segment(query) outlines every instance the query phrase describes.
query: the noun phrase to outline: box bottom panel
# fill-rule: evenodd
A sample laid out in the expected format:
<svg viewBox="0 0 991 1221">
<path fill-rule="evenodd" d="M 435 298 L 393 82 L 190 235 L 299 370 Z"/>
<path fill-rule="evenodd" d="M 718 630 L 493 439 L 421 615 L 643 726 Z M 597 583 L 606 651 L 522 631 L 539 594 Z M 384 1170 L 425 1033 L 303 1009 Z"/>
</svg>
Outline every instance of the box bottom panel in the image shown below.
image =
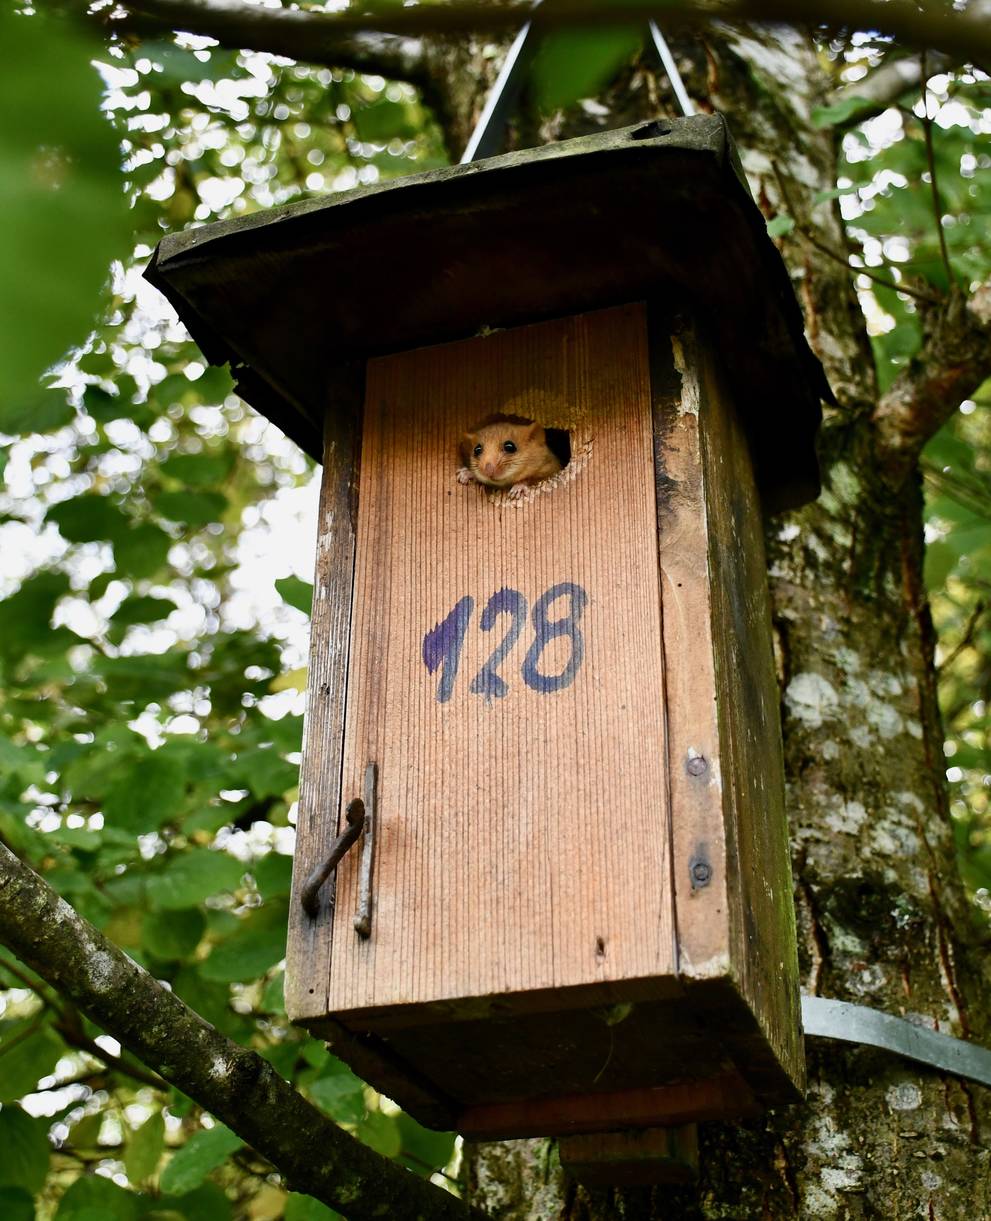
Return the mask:
<svg viewBox="0 0 991 1221">
<path fill-rule="evenodd" d="M 377 1030 L 374 1021 L 343 1015 L 309 1024 L 353 1070 L 429 1127 L 451 1127 L 474 1139 L 505 1139 L 754 1115 L 766 1104 L 798 1100 L 800 1091 L 778 1062 L 742 999 L 726 979 L 692 985 L 678 998 L 623 1001 L 584 1007 L 564 1007 L 564 992 L 556 1010 L 464 1020 L 438 1020 L 436 1013 L 424 1014 L 420 1026 L 411 1012 L 398 1027 L 394 1016 Z"/>
</svg>

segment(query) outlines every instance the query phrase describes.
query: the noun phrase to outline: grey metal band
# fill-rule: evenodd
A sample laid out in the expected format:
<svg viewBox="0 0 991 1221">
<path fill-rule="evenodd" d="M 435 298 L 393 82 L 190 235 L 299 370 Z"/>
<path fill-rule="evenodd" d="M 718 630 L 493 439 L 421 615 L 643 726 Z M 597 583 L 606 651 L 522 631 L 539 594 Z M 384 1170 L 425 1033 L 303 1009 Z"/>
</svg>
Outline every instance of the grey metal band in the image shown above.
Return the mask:
<svg viewBox="0 0 991 1221">
<path fill-rule="evenodd" d="M 801 1000 L 802 1020 L 806 1036 L 815 1036 L 874 1046 L 959 1076 L 991 1086 L 991 1050 L 968 1042 L 915 1025 L 906 1020 L 861 1005 L 815 996 L 802 995 Z"/>
</svg>

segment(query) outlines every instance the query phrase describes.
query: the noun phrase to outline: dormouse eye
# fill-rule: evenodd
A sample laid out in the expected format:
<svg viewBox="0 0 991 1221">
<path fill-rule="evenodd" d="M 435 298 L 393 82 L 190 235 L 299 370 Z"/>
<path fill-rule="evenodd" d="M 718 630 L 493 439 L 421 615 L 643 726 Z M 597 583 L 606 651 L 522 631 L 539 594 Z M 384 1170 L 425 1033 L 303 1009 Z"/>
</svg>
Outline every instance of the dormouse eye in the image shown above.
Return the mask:
<svg viewBox="0 0 991 1221">
<path fill-rule="evenodd" d="M 473 455 L 477 457 L 481 456 L 483 451 L 483 447 L 481 444 L 477 444 L 473 450 Z"/>
<path fill-rule="evenodd" d="M 512 441 L 508 440 L 503 443 L 503 450 L 508 453 L 515 453 L 517 450 L 517 445 Z"/>
</svg>

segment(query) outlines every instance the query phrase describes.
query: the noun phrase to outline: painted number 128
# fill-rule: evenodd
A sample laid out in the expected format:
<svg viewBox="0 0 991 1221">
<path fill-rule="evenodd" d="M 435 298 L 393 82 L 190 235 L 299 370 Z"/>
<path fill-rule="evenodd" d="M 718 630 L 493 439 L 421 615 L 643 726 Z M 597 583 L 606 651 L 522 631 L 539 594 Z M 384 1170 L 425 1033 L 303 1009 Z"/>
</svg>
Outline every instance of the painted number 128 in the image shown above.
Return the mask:
<svg viewBox="0 0 991 1221">
<path fill-rule="evenodd" d="M 573 682 L 584 660 L 584 640 L 579 623 L 588 602 L 588 595 L 582 586 L 572 582 L 561 582 L 549 588 L 534 602 L 530 616 L 533 636 L 520 671 L 524 684 L 543 695 L 566 689 Z M 504 634 L 469 684 L 469 691 L 488 700 L 505 696 L 510 688 L 500 669 L 525 628 L 528 616 L 527 598 L 517 590 L 505 587 L 491 595 L 479 618 L 481 632 L 493 632 L 501 620 L 505 628 Z M 475 607 L 475 600 L 468 594 L 459 600 L 446 617 L 423 636 L 422 657 L 429 674 L 439 673 L 436 697 L 439 703 L 446 703 L 454 692 L 463 645 Z M 539 663 L 546 645 L 558 637 L 568 638 L 571 652 L 562 670 L 556 674 L 546 674 Z"/>
</svg>

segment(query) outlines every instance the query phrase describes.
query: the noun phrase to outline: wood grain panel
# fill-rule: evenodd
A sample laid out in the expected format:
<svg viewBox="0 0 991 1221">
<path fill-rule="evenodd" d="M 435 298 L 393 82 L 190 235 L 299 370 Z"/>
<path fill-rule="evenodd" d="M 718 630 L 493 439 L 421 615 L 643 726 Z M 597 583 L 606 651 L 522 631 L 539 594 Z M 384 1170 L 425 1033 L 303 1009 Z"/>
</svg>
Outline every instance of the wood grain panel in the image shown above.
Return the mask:
<svg viewBox="0 0 991 1221">
<path fill-rule="evenodd" d="M 341 772 L 355 548 L 355 503 L 360 412 L 363 393 L 363 375 L 355 372 L 338 377 L 328 389 L 335 408 L 325 416 L 324 452 L 312 610 L 309 681 L 298 811 L 297 834 L 287 948 L 286 1005 L 291 1020 L 303 1022 L 326 1015 L 334 878 L 329 879 L 322 888 L 320 910 L 316 918 L 308 917 L 300 908 L 299 893 L 310 871 L 326 857 L 337 833 L 337 815 L 341 800 Z"/>
<path fill-rule="evenodd" d="M 470 1013 L 470 998 L 512 993 L 524 1009 L 526 991 L 670 975 L 674 969 L 660 616 L 651 422 L 644 309 L 630 306 L 375 360 L 368 366 L 342 804 L 358 792 L 367 760 L 380 766 L 374 910 L 369 941 L 357 939 L 350 923 L 356 901 L 357 855 L 346 858 L 339 873 L 328 1008 L 339 1015 L 379 1007 L 450 999 L 452 1017 Z M 575 461 L 560 485 L 516 502 L 455 481 L 457 442 L 466 426 L 499 409 L 570 429 Z M 583 587 L 589 600 L 579 621 L 585 656 L 571 685 L 546 694 L 525 684 L 521 671 L 534 638 L 533 606 L 541 594 L 566 581 Z M 510 626 L 511 615 L 500 614 L 490 632 L 479 630 L 489 597 L 504 588 L 519 591 L 529 607 L 526 623 L 498 671 L 508 688 L 500 699 L 471 693 L 471 682 Z M 423 660 L 423 638 L 467 595 L 475 599 L 450 699 L 438 702 L 439 673 L 429 674 Z M 538 662 L 543 674 L 558 675 L 572 655 L 568 639 L 551 639 Z M 568 610 L 568 596 L 549 607 L 554 620 Z"/>
<path fill-rule="evenodd" d="M 679 974 L 686 979 L 719 978 L 729 971 L 727 872 L 719 730 L 715 700 L 714 660 L 711 639 L 711 602 L 708 528 L 700 433 L 701 389 L 696 348 L 691 330 L 684 322 L 672 327 L 669 317 L 651 317 L 651 340 L 659 559 L 662 578 L 663 622 L 670 790 L 673 818 L 673 863 Z"/>
<path fill-rule="evenodd" d="M 779 706 L 780 696 L 774 665 L 762 513 L 750 450 L 724 376 L 708 345 L 700 344 L 699 372 L 702 397 L 702 462 L 704 466 L 712 584 L 712 633 L 721 746 L 727 847 L 734 866 L 729 875 L 730 945 L 737 987 L 756 1018 L 757 1028 L 738 1036 L 733 1053 L 751 1082 L 769 1100 L 794 1098 L 780 1066 L 800 1089 L 804 1080 L 793 891 L 788 838 Z"/>
</svg>

